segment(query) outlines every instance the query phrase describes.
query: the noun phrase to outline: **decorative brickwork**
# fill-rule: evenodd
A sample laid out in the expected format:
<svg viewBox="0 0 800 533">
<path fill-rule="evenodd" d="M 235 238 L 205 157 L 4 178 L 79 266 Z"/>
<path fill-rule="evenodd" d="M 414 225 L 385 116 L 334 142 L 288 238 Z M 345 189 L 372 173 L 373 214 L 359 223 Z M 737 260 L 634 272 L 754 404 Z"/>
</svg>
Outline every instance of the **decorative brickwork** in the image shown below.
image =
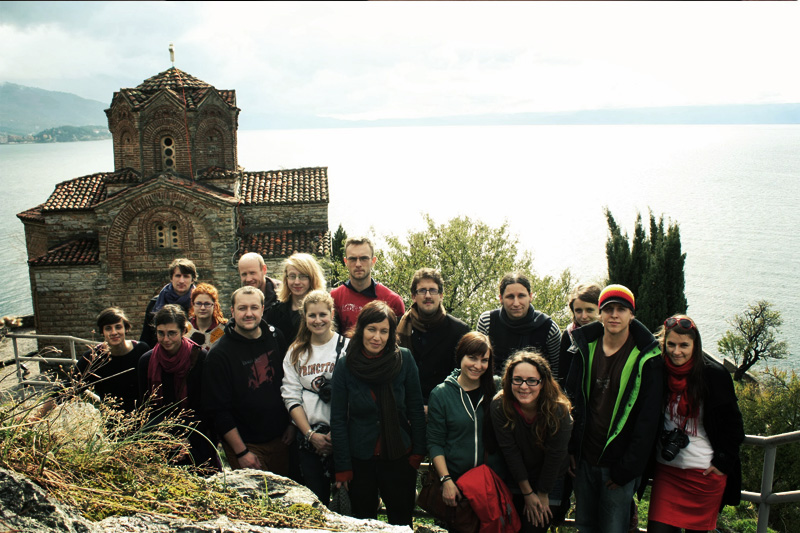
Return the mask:
<svg viewBox="0 0 800 533">
<path fill-rule="evenodd" d="M 138 337 L 146 304 L 169 281 L 167 267 L 174 258 L 187 257 L 196 264 L 200 280 L 216 285 L 224 301 L 239 285 L 237 260 L 246 250 L 262 253 L 273 276 L 285 258 L 296 251 L 329 256 L 327 167 L 245 172 L 237 166 L 237 113 L 235 91 L 220 90 L 173 67 L 144 81 L 139 87 L 117 91 L 106 113 L 113 139 L 115 171 L 93 174 L 59 183 L 45 203 L 16 215 L 24 223 L 37 332 L 44 334 L 61 334 L 92 338 L 96 314 L 112 304 L 125 309 L 133 326 L 132 338 Z"/>
</svg>

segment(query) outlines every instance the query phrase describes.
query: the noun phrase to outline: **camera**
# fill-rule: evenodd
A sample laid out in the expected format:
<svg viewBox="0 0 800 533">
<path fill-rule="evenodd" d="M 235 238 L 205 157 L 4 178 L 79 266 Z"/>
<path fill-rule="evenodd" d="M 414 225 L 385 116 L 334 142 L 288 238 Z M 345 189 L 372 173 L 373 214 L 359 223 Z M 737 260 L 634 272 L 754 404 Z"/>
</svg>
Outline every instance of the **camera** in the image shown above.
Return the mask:
<svg viewBox="0 0 800 533">
<path fill-rule="evenodd" d="M 332 385 L 331 381 L 323 376 L 321 381 L 322 381 L 318 388 L 318 394 L 320 399 L 325 403 L 330 403 L 332 394 Z"/>
<path fill-rule="evenodd" d="M 677 456 L 681 449 L 685 448 L 689 443 L 689 437 L 681 429 L 677 427 L 668 432 L 665 431 L 661 436 L 661 442 L 662 446 L 661 455 L 664 460 L 671 461 Z"/>
</svg>

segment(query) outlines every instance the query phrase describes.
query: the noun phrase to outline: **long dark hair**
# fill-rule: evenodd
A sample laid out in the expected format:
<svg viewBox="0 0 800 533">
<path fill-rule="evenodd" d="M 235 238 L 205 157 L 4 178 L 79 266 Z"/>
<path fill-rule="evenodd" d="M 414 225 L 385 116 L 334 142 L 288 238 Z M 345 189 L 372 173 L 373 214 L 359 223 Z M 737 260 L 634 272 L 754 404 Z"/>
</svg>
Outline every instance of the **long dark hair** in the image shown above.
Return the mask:
<svg viewBox="0 0 800 533">
<path fill-rule="evenodd" d="M 388 320 L 389 326 L 389 336 L 384 351 L 385 355 L 392 353 L 397 349 L 396 342 L 397 317 L 391 308 L 383 300 L 373 300 L 363 307 L 358 316 L 353 335 L 351 340 L 348 345 L 347 356 L 357 350 L 363 350 L 363 332 L 367 325 Z"/>
<path fill-rule="evenodd" d="M 674 318 L 678 321 L 673 327 L 667 328 L 664 324 L 656 334 L 660 347 L 663 358 L 667 358 L 666 349 L 666 339 L 669 333 L 674 332 L 681 335 L 687 335 L 693 340 L 692 367 L 687 377 L 687 396 L 690 404 L 696 406 L 700 406 L 705 392 L 705 386 L 703 378 L 703 369 L 704 365 L 701 335 L 694 320 L 684 314 L 675 314 L 670 318 Z M 680 325 L 680 319 L 686 319 L 690 321 L 693 327 L 687 328 Z M 665 396 L 669 398 L 669 389 L 666 385 L 664 388 Z M 668 371 L 664 370 L 664 378 L 665 384 L 668 377 Z"/>
<path fill-rule="evenodd" d="M 524 363 L 530 364 L 536 368 L 542 381 L 540 390 L 536 401 L 537 415 L 532 428 L 533 435 L 537 444 L 542 448 L 546 438 L 556 434 L 560 427 L 560 422 L 564 411 L 571 412 L 571 403 L 554 378 L 550 369 L 549 365 L 540 352 L 533 350 L 522 350 L 513 354 L 506 362 L 505 369 L 502 381 L 504 389 L 498 394 L 502 395 L 503 409 L 508 424 L 513 429 L 515 423 L 516 411 L 513 405 L 515 398 L 513 394 L 512 381 L 514 368 L 519 364 Z"/>
</svg>

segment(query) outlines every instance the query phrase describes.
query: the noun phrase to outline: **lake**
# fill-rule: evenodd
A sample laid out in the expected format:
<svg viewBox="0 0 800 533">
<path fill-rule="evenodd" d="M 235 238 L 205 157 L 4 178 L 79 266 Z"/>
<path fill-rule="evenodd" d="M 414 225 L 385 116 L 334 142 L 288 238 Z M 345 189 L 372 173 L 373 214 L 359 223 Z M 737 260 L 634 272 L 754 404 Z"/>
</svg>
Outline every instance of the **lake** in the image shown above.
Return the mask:
<svg viewBox="0 0 800 533">
<path fill-rule="evenodd" d="M 423 228 L 422 213 L 429 213 L 438 223 L 463 214 L 495 226 L 506 220 L 523 247 L 532 252 L 537 274 L 555 274 L 568 267 L 579 281 L 599 280 L 606 274 L 605 249 L 607 229 L 603 211 L 606 206 L 630 235 L 637 212 L 648 218 L 649 210 L 679 223 L 686 260 L 686 291 L 690 313 L 703 332 L 706 348 L 716 352 L 716 342 L 729 326 L 726 321 L 758 299 L 770 300 L 784 316 L 782 335 L 795 355 L 800 347 L 800 302 L 790 276 L 800 263 L 800 125 L 704 126 L 536 126 L 422 127 L 239 131 L 239 164 L 249 171 L 316 166 L 328 166 L 331 232 L 341 223 L 350 236 L 372 231 L 379 237 Z M 111 140 L 77 143 L 0 146 L 0 181 L 6 194 L 2 210 L 2 266 L 7 274 L 6 289 L 0 297 L 1 314 L 30 314 L 31 308 L 22 223 L 14 215 L 45 201 L 57 182 L 92 173 L 114 170 Z M 800 354 L 778 366 L 800 368 Z"/>
</svg>

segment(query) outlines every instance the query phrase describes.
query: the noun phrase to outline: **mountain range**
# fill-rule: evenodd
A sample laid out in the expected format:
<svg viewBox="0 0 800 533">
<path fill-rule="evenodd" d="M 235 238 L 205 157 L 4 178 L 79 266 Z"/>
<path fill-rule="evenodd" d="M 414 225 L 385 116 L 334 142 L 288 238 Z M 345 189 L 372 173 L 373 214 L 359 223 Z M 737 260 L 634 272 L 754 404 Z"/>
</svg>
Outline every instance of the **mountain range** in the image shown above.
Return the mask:
<svg viewBox="0 0 800 533">
<path fill-rule="evenodd" d="M 248 113 L 245 105 L 240 116 L 240 127 L 244 130 L 271 129 L 303 129 L 326 128 L 464 125 L 539 125 L 642 124 L 800 124 L 800 103 L 777 104 L 716 105 L 584 110 L 575 111 L 464 115 L 401 119 L 358 120 L 354 121 L 319 116 L 287 115 L 253 112 Z M 70 93 L 45 90 L 6 82 L 0 84 L 0 134 L 32 135 L 47 129 L 66 126 L 106 125 L 107 121 L 104 111 L 110 103 L 86 99 Z"/>
</svg>

